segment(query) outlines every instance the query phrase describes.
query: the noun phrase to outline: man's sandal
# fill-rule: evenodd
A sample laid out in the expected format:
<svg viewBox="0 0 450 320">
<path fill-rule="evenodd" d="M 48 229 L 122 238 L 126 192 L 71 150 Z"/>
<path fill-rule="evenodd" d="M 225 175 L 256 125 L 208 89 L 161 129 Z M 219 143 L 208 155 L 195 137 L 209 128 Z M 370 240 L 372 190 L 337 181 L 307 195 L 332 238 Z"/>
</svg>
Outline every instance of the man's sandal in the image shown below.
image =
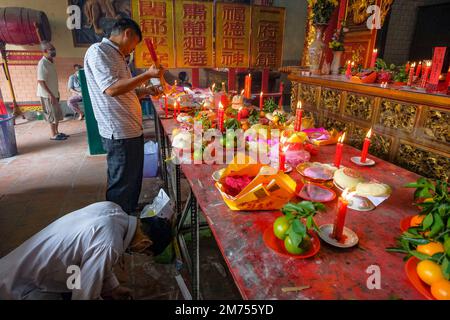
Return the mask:
<svg viewBox="0 0 450 320">
<path fill-rule="evenodd" d="M 55 141 L 60 141 L 67 140 L 67 137 L 61 136 L 62 135 L 58 135 L 55 137 L 49 139 Z"/>
</svg>

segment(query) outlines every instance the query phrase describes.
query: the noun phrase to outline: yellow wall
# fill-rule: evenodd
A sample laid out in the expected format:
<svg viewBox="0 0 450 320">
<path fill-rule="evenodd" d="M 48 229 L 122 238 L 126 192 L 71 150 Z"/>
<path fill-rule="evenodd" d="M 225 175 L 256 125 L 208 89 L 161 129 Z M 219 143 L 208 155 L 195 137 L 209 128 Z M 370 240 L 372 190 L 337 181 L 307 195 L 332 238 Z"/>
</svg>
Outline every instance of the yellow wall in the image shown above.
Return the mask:
<svg viewBox="0 0 450 320">
<path fill-rule="evenodd" d="M 21 7 L 33 9 L 45 12 L 46 13 L 50 23 L 52 31 L 52 41 L 57 50 L 58 57 L 69 58 L 83 58 L 87 48 L 75 48 L 73 44 L 72 32 L 67 28 L 66 23 L 68 16 L 66 12 L 68 5 L 68 0 L 0 0 L 0 7 Z M 8 45 L 7 50 L 35 50 L 40 48 L 37 46 L 30 47 L 24 46 L 16 46 Z"/>
</svg>

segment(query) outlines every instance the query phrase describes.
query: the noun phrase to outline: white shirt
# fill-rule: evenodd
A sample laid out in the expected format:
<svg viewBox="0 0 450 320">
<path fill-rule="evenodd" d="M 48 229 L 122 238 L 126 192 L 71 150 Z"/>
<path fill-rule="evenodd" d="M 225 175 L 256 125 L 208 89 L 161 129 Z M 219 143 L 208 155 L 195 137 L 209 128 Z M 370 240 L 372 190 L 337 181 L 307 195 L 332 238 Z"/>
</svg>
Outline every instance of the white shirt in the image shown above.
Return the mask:
<svg viewBox="0 0 450 320">
<path fill-rule="evenodd" d="M 56 98 L 60 98 L 59 91 L 58 82 L 58 78 L 56 68 L 54 63 L 53 63 L 47 58 L 44 55 L 38 63 L 37 72 L 37 81 L 45 81 L 48 87 L 52 93 Z M 38 82 L 37 91 L 37 97 L 49 98 L 48 92 Z"/>
<path fill-rule="evenodd" d="M 101 294 L 116 288 L 119 283 L 112 270 L 120 255 L 124 253 L 131 242 L 136 230 L 137 218 L 126 214 L 119 206 L 111 202 L 100 202 L 63 216 L 29 239 L 9 254 L 0 260 L 0 300 L 23 299 L 29 293 L 36 290 L 43 292 L 55 293 L 72 292 L 72 300 L 82 300 L 101 299 Z M 68 266 L 78 266 L 80 270 L 80 289 L 69 290 L 66 282 L 73 273 L 67 273 Z"/>
<path fill-rule="evenodd" d="M 124 79 L 130 79 L 132 76 L 127 64 L 125 58 L 116 45 L 105 37 L 102 42 L 94 44 L 87 50 L 84 61 L 84 67 L 88 89 L 94 112 L 95 117 L 98 123 L 99 132 L 102 137 L 109 139 L 124 139 L 140 137 L 143 133 L 142 116 L 142 111 L 139 99 L 136 94 L 135 90 L 113 97 L 105 93 L 106 90 L 118 81 Z"/>
</svg>

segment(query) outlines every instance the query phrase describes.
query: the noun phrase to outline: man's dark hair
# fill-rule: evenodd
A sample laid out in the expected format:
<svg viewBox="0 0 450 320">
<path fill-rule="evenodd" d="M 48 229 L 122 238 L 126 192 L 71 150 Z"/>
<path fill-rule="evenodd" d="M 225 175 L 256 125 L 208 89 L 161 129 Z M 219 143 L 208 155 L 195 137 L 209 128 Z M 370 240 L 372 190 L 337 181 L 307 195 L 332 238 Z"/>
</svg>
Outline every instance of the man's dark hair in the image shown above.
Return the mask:
<svg viewBox="0 0 450 320">
<path fill-rule="evenodd" d="M 74 64 L 73 67 L 75 69 L 81 69 L 84 67 L 82 65 L 78 64 Z"/>
<path fill-rule="evenodd" d="M 118 20 L 117 20 L 113 26 L 111 30 L 111 35 L 117 35 L 123 32 L 127 29 L 132 29 L 139 38 L 139 41 L 142 41 L 143 37 L 142 34 L 140 27 L 134 20 L 127 18 L 122 18 Z"/>
<path fill-rule="evenodd" d="M 150 247 L 150 251 L 151 250 L 155 256 L 161 254 L 170 243 L 172 239 L 172 233 L 171 226 L 168 220 L 156 216 L 149 218 L 143 218 L 140 220 L 141 224 L 141 228 L 143 232 L 153 243 Z"/>
</svg>

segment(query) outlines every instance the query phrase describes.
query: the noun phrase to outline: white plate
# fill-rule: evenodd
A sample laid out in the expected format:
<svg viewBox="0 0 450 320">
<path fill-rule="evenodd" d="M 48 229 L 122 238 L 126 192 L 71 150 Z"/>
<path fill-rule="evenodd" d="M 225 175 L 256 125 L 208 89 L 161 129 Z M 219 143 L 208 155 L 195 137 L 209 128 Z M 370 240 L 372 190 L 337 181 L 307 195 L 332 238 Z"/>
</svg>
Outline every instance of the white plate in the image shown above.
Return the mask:
<svg viewBox="0 0 450 320">
<path fill-rule="evenodd" d="M 357 195 L 353 195 L 349 200 L 348 208 L 357 211 L 370 211 L 376 208 L 372 202 L 367 198 L 362 196 Z"/>
<path fill-rule="evenodd" d="M 357 156 L 359 157 L 353 157 L 352 156 L 351 161 L 357 165 L 362 166 L 371 166 L 375 165 L 375 161 L 371 159 L 367 158 L 365 163 L 362 163 L 361 161 L 361 157 Z"/>
<path fill-rule="evenodd" d="M 319 233 L 318 233 L 320 238 L 327 243 L 335 247 L 344 248 L 349 248 L 354 246 L 358 244 L 359 239 L 355 232 L 348 228 L 344 227 L 344 234 L 346 237 L 345 242 L 342 243 L 338 241 L 331 237 L 331 235 L 333 231 L 333 224 L 326 224 L 319 227 Z"/>
</svg>

